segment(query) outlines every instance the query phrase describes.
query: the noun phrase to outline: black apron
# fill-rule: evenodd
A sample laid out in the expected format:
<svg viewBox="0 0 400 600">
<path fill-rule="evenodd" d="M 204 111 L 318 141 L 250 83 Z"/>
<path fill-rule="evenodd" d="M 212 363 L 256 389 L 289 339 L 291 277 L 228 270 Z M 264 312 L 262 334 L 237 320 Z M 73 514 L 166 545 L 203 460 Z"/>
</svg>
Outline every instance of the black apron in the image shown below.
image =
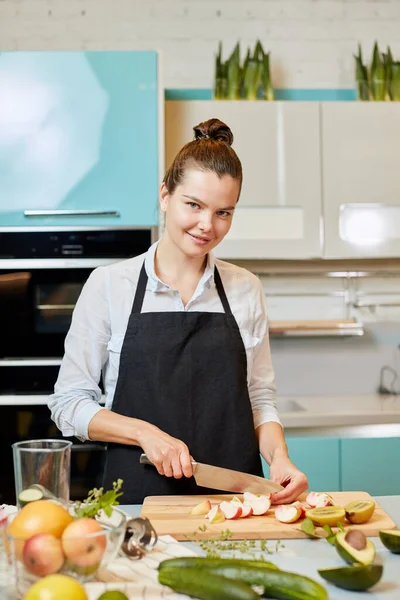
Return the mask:
<svg viewBox="0 0 400 600">
<path fill-rule="evenodd" d="M 194 460 L 201 462 L 263 476 L 247 383 L 247 361 L 246 352 L 238 326 L 230 308 L 219 273 L 216 267 L 214 273 L 216 287 L 225 312 L 169 312 L 141 313 L 148 278 L 143 264 L 121 352 L 119 372 L 112 408 L 114 412 L 151 423 L 170 435 L 186 443 Z M 104 489 L 111 489 L 113 481 L 122 477 L 124 494 L 121 498 L 124 504 L 141 504 L 146 496 L 156 495 L 207 494 L 219 492 L 198 486 L 193 477 L 177 479 L 160 475 L 155 467 L 138 463 L 143 450 L 137 446 L 109 443 L 104 476 Z"/>
</svg>

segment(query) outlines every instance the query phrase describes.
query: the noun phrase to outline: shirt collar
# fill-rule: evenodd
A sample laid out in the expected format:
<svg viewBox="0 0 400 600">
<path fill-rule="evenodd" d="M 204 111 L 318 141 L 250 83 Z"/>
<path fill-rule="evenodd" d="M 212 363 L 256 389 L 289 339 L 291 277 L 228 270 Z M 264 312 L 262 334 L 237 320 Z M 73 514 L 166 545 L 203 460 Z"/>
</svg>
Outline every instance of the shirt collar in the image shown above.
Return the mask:
<svg viewBox="0 0 400 600">
<path fill-rule="evenodd" d="M 145 261 L 145 268 L 148 278 L 146 289 L 155 292 L 168 291 L 170 287 L 159 279 L 155 271 L 154 260 L 155 262 L 155 255 L 159 240 L 150 247 L 146 254 Z M 210 287 L 214 282 L 214 278 L 215 258 L 212 252 L 207 254 L 207 264 L 204 272 L 199 282 L 197 290 L 201 291 L 205 286 Z"/>
</svg>

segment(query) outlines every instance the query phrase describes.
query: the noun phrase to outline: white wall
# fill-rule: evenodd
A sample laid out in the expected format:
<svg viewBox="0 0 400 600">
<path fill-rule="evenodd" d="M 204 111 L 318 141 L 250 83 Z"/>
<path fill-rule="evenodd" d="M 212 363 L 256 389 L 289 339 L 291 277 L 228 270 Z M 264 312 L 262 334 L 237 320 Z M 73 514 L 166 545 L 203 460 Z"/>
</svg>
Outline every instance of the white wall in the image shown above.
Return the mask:
<svg viewBox="0 0 400 600">
<path fill-rule="evenodd" d="M 274 84 L 276 88 L 331 88 L 354 87 L 352 55 L 359 40 L 369 55 L 374 40 L 389 46 L 400 61 L 400 0 L 0 0 L 0 50 L 29 49 L 160 49 L 164 54 L 164 88 L 208 88 L 212 86 L 215 53 L 218 40 L 223 40 L 227 54 L 239 38 L 245 47 L 259 37 L 267 49 L 271 49 Z"/>
</svg>

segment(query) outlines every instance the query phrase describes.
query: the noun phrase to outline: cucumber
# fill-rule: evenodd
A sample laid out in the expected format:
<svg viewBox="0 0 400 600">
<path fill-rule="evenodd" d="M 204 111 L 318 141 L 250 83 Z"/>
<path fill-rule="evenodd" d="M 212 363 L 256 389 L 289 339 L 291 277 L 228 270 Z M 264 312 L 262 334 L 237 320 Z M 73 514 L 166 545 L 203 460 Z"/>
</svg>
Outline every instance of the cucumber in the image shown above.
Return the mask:
<svg viewBox="0 0 400 600">
<path fill-rule="evenodd" d="M 271 568 L 261 561 L 250 561 L 238 559 L 211 559 L 199 557 L 188 557 L 184 558 L 170 559 L 159 564 L 160 575 L 166 570 L 170 571 L 174 569 L 180 573 L 187 571 L 191 571 L 193 577 L 196 582 L 210 575 L 220 576 L 226 579 L 238 581 L 250 585 L 261 586 L 264 590 L 263 596 L 273 598 L 285 600 L 326 600 L 328 596 L 325 588 L 315 581 L 307 577 L 277 569 L 275 565 Z"/>
<path fill-rule="evenodd" d="M 222 565 L 209 568 L 207 572 L 218 575 L 225 577 L 223 578 L 238 580 L 250 585 L 259 586 L 264 589 L 262 596 L 281 600 L 325 600 L 329 597 L 324 587 L 317 582 L 307 577 L 298 574 L 285 571 L 248 566 L 243 566 L 239 567 Z"/>
<path fill-rule="evenodd" d="M 34 485 L 20 492 L 18 496 L 18 500 L 21 508 L 23 508 L 26 504 L 43 499 L 44 495 L 40 488 Z"/>
<path fill-rule="evenodd" d="M 188 568 L 164 568 L 159 571 L 158 578 L 158 582 L 171 588 L 176 592 L 184 594 L 202 600 L 259 600 L 260 597 L 251 587 L 240 581 L 233 581 L 222 576 L 207 572 L 204 569 Z"/>
<path fill-rule="evenodd" d="M 195 568 L 212 568 L 222 566 L 238 567 L 245 566 L 250 566 L 257 567 L 261 569 L 279 569 L 276 565 L 268 561 L 239 559 L 217 558 L 195 557 L 177 557 L 179 558 L 168 559 L 161 562 L 158 568 L 160 570 L 164 568 L 184 568 L 188 567 Z"/>
</svg>

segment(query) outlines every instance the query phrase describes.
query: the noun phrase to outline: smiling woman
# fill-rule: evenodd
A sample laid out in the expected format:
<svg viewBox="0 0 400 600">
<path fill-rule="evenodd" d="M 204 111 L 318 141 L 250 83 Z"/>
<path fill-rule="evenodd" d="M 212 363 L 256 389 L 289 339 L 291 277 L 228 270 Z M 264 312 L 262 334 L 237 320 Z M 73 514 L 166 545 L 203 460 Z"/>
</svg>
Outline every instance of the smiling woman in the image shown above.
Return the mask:
<svg viewBox="0 0 400 600">
<path fill-rule="evenodd" d="M 215 118 L 194 127 L 195 138 L 181 149 L 166 174 L 160 188 L 160 206 L 165 215 L 165 229 L 161 238 L 143 255 L 95 270 L 90 277 L 76 306 L 55 391 L 49 402 L 53 418 L 62 431 L 82 438 L 108 442 L 104 484 L 107 490 L 118 477 L 124 480 L 124 504 L 141 503 L 147 495 L 206 494 L 215 491 L 197 486 L 192 473 L 192 460 L 262 476 L 260 452 L 270 466 L 270 477 L 286 488 L 271 497 L 277 503 L 293 501 L 307 486 L 307 478 L 290 461 L 276 408 L 274 376 L 271 361 L 264 293 L 260 282 L 251 272 L 214 258 L 212 251 L 229 232 L 242 184 L 242 166 L 232 147 L 233 136 L 228 126 Z M 102 373 L 106 395 L 106 409 L 98 405 L 99 392 L 98 383 Z M 139 463 L 143 450 L 155 468 Z"/>
</svg>

